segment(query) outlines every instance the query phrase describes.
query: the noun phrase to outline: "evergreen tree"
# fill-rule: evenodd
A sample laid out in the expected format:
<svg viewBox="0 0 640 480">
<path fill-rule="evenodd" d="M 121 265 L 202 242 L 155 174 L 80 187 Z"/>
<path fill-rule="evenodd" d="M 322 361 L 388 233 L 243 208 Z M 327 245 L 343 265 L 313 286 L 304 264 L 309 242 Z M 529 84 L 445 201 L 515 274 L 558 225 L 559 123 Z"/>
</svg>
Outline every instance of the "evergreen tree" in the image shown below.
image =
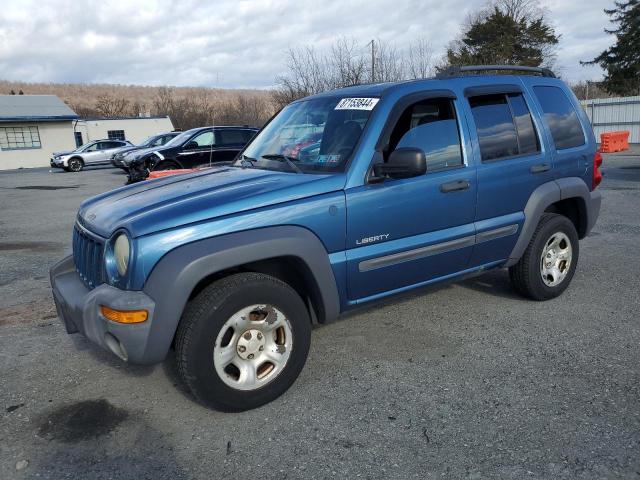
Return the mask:
<svg viewBox="0 0 640 480">
<path fill-rule="evenodd" d="M 614 1 L 615 8 L 609 10 L 605 9 L 605 13 L 611 17 L 611 22 L 617 24 L 618 28 L 611 30 L 605 29 L 605 32 L 617 36 L 616 43 L 589 62 L 582 62 L 586 64 L 599 64 L 606 72 L 603 85 L 608 92 L 619 95 L 640 95 L 640 0 L 628 0 L 626 1 Z"/>
<path fill-rule="evenodd" d="M 550 66 L 554 59 L 554 49 L 559 39 L 554 30 L 545 20 L 541 12 L 533 9 L 526 13 L 508 8 L 511 4 L 522 3 L 515 0 L 499 2 L 490 9 L 480 13 L 470 20 L 469 24 L 459 40 L 453 42 L 447 51 L 446 59 L 449 65 L 490 64 L 501 64 L 527 66 Z"/>
</svg>

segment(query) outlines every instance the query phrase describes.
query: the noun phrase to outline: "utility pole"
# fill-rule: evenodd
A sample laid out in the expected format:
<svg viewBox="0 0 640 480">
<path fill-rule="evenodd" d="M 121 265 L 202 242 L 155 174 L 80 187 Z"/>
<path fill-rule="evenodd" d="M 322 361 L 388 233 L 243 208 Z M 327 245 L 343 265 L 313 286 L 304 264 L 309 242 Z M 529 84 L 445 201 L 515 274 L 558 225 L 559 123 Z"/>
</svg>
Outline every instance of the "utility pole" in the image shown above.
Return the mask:
<svg viewBox="0 0 640 480">
<path fill-rule="evenodd" d="M 589 100 L 589 82 L 590 84 L 589 80 L 586 80 L 586 100 Z"/>
<path fill-rule="evenodd" d="M 375 83 L 375 41 L 373 38 L 366 46 L 371 45 L 371 83 Z"/>
</svg>

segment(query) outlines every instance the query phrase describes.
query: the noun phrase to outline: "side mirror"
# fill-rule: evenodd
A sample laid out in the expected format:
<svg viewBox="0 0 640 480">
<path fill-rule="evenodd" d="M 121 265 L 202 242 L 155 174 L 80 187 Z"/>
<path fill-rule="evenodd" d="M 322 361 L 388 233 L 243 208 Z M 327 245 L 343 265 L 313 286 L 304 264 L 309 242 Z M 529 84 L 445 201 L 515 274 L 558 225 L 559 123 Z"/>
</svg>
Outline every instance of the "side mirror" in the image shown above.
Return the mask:
<svg viewBox="0 0 640 480">
<path fill-rule="evenodd" d="M 413 177 L 423 175 L 427 172 L 426 153 L 420 149 L 414 148 L 398 148 L 391 153 L 387 163 L 381 163 L 374 165 L 374 173 L 376 177 L 382 177 L 386 176 L 397 179 Z"/>
<path fill-rule="evenodd" d="M 187 149 L 195 149 L 199 147 L 198 143 L 194 141 L 191 141 L 187 143 L 184 148 Z"/>
</svg>

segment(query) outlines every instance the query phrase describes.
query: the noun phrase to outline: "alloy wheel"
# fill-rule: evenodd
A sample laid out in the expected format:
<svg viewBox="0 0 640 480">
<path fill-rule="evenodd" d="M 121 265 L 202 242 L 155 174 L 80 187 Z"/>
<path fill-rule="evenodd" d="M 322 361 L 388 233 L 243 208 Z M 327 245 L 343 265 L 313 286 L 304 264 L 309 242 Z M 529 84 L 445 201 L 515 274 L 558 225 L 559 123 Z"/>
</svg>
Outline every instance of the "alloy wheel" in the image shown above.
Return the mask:
<svg viewBox="0 0 640 480">
<path fill-rule="evenodd" d="M 271 382 L 280 374 L 287 364 L 292 350 L 293 336 L 291 324 L 281 311 L 270 305 L 252 305 L 239 311 L 226 321 L 217 336 L 213 353 L 214 366 L 220 378 L 230 387 L 240 390 L 254 390 Z"/>
<path fill-rule="evenodd" d="M 540 269 L 543 282 L 550 287 L 558 286 L 566 277 L 570 269 L 572 258 L 572 248 L 570 240 L 566 234 L 562 232 L 555 232 L 546 242 L 541 255 L 540 264 Z"/>
</svg>

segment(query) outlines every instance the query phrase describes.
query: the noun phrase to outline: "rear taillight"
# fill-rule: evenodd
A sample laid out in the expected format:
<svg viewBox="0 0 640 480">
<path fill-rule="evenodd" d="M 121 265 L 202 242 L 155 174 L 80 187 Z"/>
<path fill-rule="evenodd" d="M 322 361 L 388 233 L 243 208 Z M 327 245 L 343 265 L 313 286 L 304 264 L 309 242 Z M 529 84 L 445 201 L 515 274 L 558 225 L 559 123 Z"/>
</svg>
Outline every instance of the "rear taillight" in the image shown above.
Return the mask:
<svg viewBox="0 0 640 480">
<path fill-rule="evenodd" d="M 592 190 L 598 187 L 602 180 L 602 174 L 600 170 L 603 160 L 601 153 L 597 150 L 594 156 L 593 169 Z"/>
</svg>

